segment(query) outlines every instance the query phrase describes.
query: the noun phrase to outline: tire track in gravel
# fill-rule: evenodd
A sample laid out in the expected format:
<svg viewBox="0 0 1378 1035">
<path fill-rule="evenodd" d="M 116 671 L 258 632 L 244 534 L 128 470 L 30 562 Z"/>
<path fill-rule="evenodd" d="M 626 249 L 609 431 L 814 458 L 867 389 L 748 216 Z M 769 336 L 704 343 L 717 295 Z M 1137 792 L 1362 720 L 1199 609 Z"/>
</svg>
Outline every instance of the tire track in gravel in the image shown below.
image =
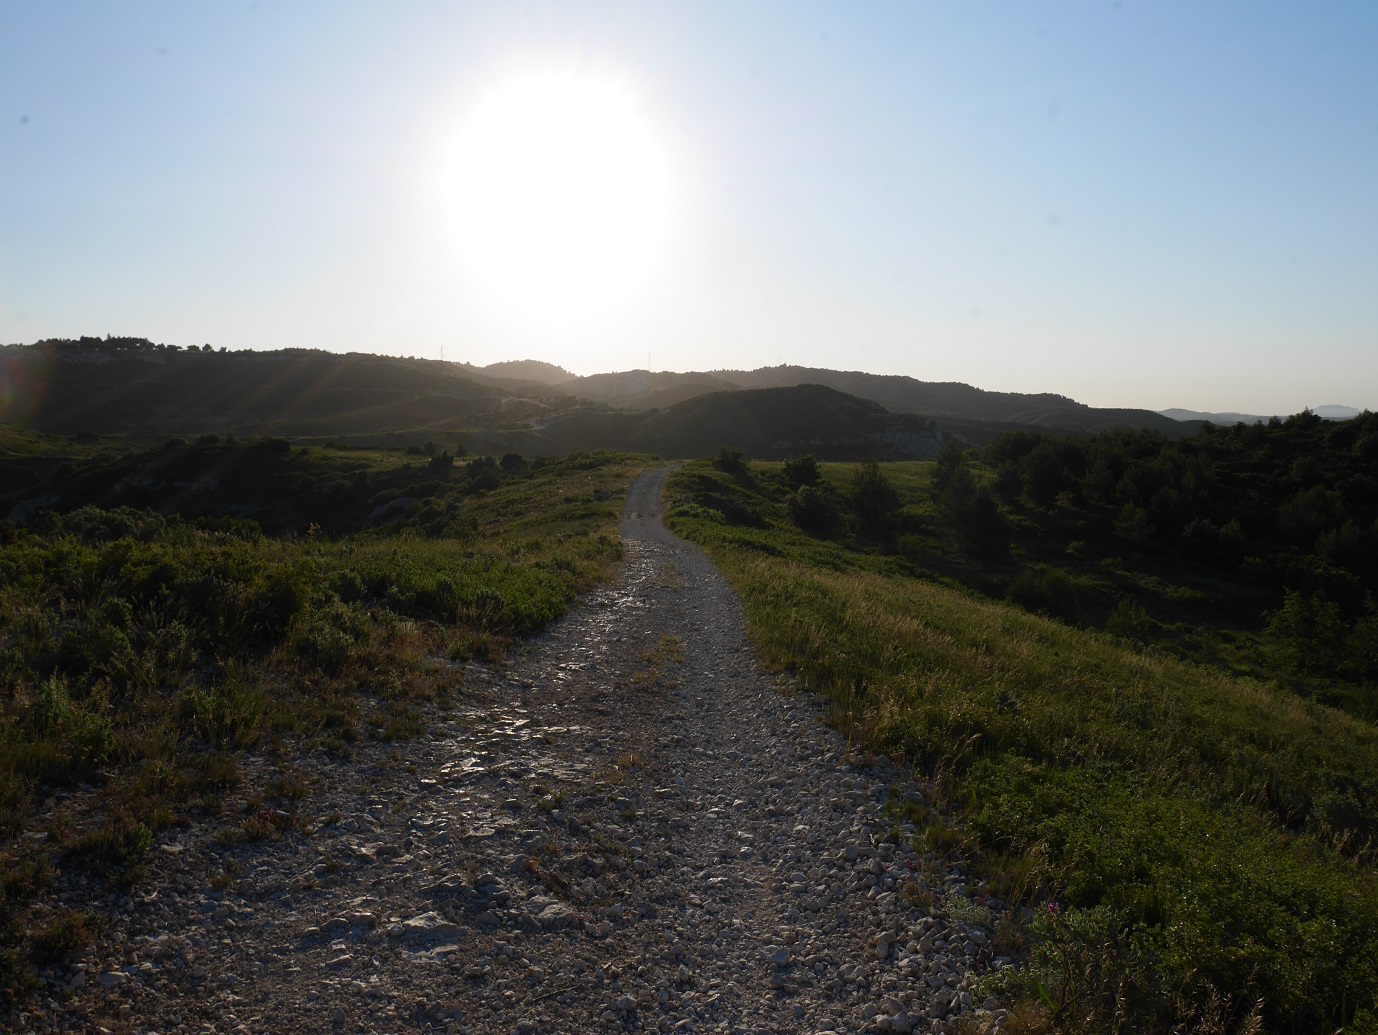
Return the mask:
<svg viewBox="0 0 1378 1035">
<path fill-rule="evenodd" d="M 737 597 L 701 551 L 665 530 L 659 518 L 666 468 L 632 485 L 622 526 L 625 556 L 619 575 L 499 668 L 469 665 L 466 704 L 406 746 L 367 744 L 344 766 L 319 756 L 308 767 L 324 789 L 312 803 L 323 821 L 276 843 L 222 849 L 206 835 L 184 831 L 154 854 L 153 892 L 113 906 L 111 932 L 77 970 L 53 979 L 65 998 L 34 1014 L 33 1029 L 175 1032 L 822 1032 L 939 1031 L 963 1012 L 1000 1020 L 971 1002 L 970 981 L 992 964 L 987 914 L 969 901 L 961 865 L 917 855 L 891 833 L 887 802 L 932 792 L 883 760 L 867 769 L 823 723 L 818 699 L 789 693 L 756 667 Z M 232 888 L 214 890 L 209 877 L 228 866 L 243 876 Z"/>
</svg>

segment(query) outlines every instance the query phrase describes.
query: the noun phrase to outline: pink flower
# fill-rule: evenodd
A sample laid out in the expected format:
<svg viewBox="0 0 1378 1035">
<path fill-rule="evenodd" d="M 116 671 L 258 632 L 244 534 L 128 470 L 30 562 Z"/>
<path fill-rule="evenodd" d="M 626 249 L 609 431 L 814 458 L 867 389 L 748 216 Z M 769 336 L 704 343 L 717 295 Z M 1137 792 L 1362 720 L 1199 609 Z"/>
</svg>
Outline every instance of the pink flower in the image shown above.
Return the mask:
<svg viewBox="0 0 1378 1035">
<path fill-rule="evenodd" d="M 1057 901 L 1052 901 L 1047 904 L 1047 910 L 1050 915 L 1056 915 L 1060 909 L 1060 905 Z"/>
</svg>

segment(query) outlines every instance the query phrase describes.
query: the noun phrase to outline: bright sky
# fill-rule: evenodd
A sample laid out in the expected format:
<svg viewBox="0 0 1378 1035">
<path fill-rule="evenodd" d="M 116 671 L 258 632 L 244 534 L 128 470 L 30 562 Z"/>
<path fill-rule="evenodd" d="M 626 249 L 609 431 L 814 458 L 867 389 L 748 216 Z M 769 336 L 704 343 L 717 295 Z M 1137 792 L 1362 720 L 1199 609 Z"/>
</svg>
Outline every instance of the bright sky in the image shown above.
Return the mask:
<svg viewBox="0 0 1378 1035">
<path fill-rule="evenodd" d="M 574 370 L 748 368 L 785 362 L 965 382 L 988 389 L 1060 392 L 1093 404 L 1289 413 L 1311 404 L 1378 404 L 1378 3 L 1357 2 L 1150 2 L 657 3 L 419 2 L 97 3 L 8 0 L 0 9 L 0 343 L 108 332 L 238 349 L 306 346 L 471 360 L 542 358 Z"/>
</svg>

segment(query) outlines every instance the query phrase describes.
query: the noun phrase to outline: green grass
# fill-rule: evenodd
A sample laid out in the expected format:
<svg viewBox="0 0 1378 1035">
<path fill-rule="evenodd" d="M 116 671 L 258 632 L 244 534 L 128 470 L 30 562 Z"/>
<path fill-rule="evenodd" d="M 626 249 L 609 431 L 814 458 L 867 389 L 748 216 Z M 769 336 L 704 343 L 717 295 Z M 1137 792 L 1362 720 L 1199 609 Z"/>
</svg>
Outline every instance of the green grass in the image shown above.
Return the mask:
<svg viewBox="0 0 1378 1035">
<path fill-rule="evenodd" d="M 306 492 L 273 499 L 282 534 L 266 535 L 257 523 L 204 514 L 182 517 L 176 483 L 148 509 L 82 507 L 62 513 L 47 510 L 26 528 L 0 522 L 0 958 L 0 997 L 22 994 L 32 966 L 88 927 L 40 928 L 50 882 L 26 871 L 16 847 L 26 834 L 46 833 L 45 873 L 65 871 L 92 881 L 94 901 L 101 886 L 127 887 L 141 880 L 143 855 L 170 823 L 215 824 L 226 845 L 261 840 L 297 828 L 291 811 L 306 789 L 282 777 L 263 787 L 247 786 L 240 761 L 251 751 L 273 758 L 279 773 L 295 754 L 319 747 L 344 758 L 363 737 L 392 741 L 414 738 L 426 728 L 428 708 L 465 691 L 454 658 L 499 659 L 513 638 L 532 634 L 562 614 L 578 594 L 604 579 L 621 553 L 616 527 L 627 486 L 649 463 L 644 457 L 586 453 L 555 461 L 520 461 L 445 472 L 389 452 L 315 449 L 305 455 L 253 445 L 158 448 L 158 459 L 201 447 L 227 470 L 259 449 L 284 479 L 316 472 Z M 420 499 L 381 527 L 330 534 L 317 519 L 321 485 L 352 469 L 366 494 Z M 64 476 L 81 485 L 85 461 L 79 455 Z M 366 514 L 374 505 L 367 496 L 340 504 Z M 408 489 L 424 477 L 425 497 Z M 359 529 L 355 518 L 333 527 Z"/>
<path fill-rule="evenodd" d="M 1131 647 L 1125 641 L 1035 615 L 945 580 L 919 577 L 923 556 L 903 557 L 807 537 L 787 523 L 782 491 L 768 476 L 735 478 L 694 463 L 669 483 L 671 527 L 703 545 L 742 595 L 753 635 L 766 664 L 794 672 L 803 686 L 831 697 L 837 726 L 860 747 L 907 760 L 939 780 L 947 802 L 960 811 L 964 836 L 989 861 L 1022 871 L 1027 904 L 1056 899 L 1072 918 L 1093 914 L 1118 944 L 1119 976 L 1140 1028 L 1168 1027 L 1173 999 L 1203 1003 L 1212 987 L 1231 996 L 1242 1017 L 1261 994 L 1270 1028 L 1281 1031 L 1372 1030 L 1378 984 L 1378 886 L 1373 867 L 1378 811 L 1378 732 L 1368 723 L 1261 682 Z M 708 496 L 750 510 L 766 527 L 731 524 L 704 509 Z M 892 478 L 910 495 L 923 489 L 923 473 L 906 464 Z M 1046 951 L 1025 972 L 1074 984 L 1081 979 L 1046 973 Z M 845 489 L 844 472 L 833 468 L 824 477 Z M 1068 1011 L 1057 1022 L 1073 1031 Z"/>
</svg>

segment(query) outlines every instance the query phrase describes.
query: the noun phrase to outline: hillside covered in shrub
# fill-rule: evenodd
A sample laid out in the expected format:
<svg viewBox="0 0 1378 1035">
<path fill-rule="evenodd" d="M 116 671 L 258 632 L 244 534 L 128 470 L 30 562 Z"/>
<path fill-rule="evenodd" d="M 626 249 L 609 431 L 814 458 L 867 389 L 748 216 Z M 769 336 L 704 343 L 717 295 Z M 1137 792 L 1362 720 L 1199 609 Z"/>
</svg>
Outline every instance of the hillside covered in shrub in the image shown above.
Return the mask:
<svg viewBox="0 0 1378 1035">
<path fill-rule="evenodd" d="M 831 699 L 833 721 L 861 746 L 913 762 L 942 788 L 940 808 L 913 816 L 930 851 L 966 850 L 991 895 L 1016 904 L 1004 919 L 1008 938 L 1029 937 L 1030 961 L 990 987 L 1025 1003 L 1047 1031 L 1234 1030 L 1261 1000 L 1268 1031 L 1378 1030 L 1378 775 L 1371 554 L 1374 417 L 1330 425 L 1304 414 L 1257 428 L 1209 428 L 1185 442 L 1118 433 L 1074 443 L 1035 435 L 998 439 L 985 451 L 946 450 L 936 461 L 898 464 L 753 463 L 731 451 L 683 469 L 670 484 L 672 527 L 703 545 L 740 592 L 762 657 Z"/>
</svg>

